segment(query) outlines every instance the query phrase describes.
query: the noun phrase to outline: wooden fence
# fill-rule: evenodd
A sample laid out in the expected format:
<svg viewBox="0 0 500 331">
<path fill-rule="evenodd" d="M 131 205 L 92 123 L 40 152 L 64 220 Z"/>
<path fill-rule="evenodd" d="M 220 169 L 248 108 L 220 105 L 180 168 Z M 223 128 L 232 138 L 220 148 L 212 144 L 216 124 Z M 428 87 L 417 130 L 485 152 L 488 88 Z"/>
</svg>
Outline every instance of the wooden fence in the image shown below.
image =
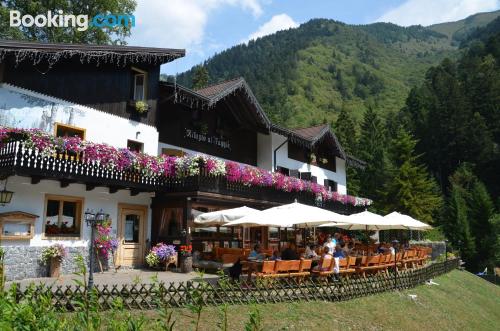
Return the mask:
<svg viewBox="0 0 500 331">
<path fill-rule="evenodd" d="M 364 277 L 354 277 L 325 280 L 281 278 L 238 283 L 225 280 L 213 284 L 205 281 L 167 284 L 163 283 L 103 286 L 95 286 L 95 301 L 100 309 L 110 309 L 116 301 L 120 298 L 125 308 L 146 310 L 158 308 L 161 304 L 170 307 L 183 307 L 187 305 L 200 303 L 209 306 L 227 304 L 271 303 L 301 301 L 342 301 L 388 291 L 412 288 L 423 283 L 428 280 L 451 271 L 459 266 L 459 259 L 455 259 L 432 264 L 419 268 L 400 271 L 396 274 L 392 273 L 381 273 Z M 77 286 L 37 286 L 22 290 L 16 289 L 16 296 L 17 300 L 27 299 L 36 301 L 41 295 L 50 296 L 55 307 L 71 311 L 79 309 L 81 300 L 85 294 L 84 288 Z"/>
</svg>

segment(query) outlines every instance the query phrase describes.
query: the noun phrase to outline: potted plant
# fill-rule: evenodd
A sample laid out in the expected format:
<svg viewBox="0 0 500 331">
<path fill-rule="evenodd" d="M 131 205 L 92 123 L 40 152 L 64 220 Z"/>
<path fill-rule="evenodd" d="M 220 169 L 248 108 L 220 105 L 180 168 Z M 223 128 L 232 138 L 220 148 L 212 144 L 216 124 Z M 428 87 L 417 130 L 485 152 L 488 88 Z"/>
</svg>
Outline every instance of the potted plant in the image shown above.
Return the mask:
<svg viewBox="0 0 500 331">
<path fill-rule="evenodd" d="M 61 263 L 67 255 L 67 249 L 61 244 L 55 244 L 49 247 L 45 247 L 42 251 L 42 255 L 41 259 L 44 264 L 49 265 L 49 276 L 57 278 L 60 276 Z"/>
<path fill-rule="evenodd" d="M 95 249 L 99 260 L 99 264 L 102 270 L 107 270 L 109 267 L 109 255 L 111 254 L 114 262 L 114 252 L 116 252 L 118 245 L 118 241 L 110 236 L 111 228 L 111 220 L 107 219 L 103 224 L 97 225 L 97 235 L 94 241 Z"/>
<path fill-rule="evenodd" d="M 175 246 L 162 243 L 158 243 L 157 245 L 152 248 L 146 257 L 146 262 L 149 266 L 153 268 L 161 266 L 166 270 L 169 264 L 175 263 L 177 256 L 176 249 L 175 251 Z"/>
<path fill-rule="evenodd" d="M 134 105 L 135 109 L 139 114 L 143 114 L 147 112 L 149 107 L 147 103 L 146 102 L 141 100 L 137 100 Z"/>
<path fill-rule="evenodd" d="M 313 153 L 312 152 L 309 156 L 310 163 L 312 164 L 316 164 L 317 158 L 316 160 L 316 155 Z"/>
<path fill-rule="evenodd" d="M 180 248 L 179 255 L 180 253 L 180 258 L 181 272 L 183 273 L 187 273 L 192 272 L 193 268 L 192 267 L 192 246 L 190 245 L 181 245 Z"/>
</svg>

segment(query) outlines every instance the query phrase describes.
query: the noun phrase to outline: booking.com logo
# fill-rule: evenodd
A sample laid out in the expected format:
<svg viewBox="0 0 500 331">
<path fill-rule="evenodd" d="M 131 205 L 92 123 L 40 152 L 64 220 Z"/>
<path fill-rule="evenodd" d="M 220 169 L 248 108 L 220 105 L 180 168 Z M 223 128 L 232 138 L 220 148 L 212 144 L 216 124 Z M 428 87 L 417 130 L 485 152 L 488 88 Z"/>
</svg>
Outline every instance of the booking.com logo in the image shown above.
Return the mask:
<svg viewBox="0 0 500 331">
<path fill-rule="evenodd" d="M 135 16 L 127 14 L 97 14 L 89 21 L 88 15 L 82 15 L 64 14 L 62 10 L 57 10 L 56 12 L 48 11 L 47 14 L 40 14 L 35 16 L 29 15 L 21 15 L 21 12 L 16 10 L 10 10 L 10 27 L 30 27 L 34 26 L 39 27 L 60 27 L 64 28 L 69 27 L 76 27 L 78 31 L 86 31 L 90 27 L 106 28 L 125 27 L 135 27 Z"/>
</svg>

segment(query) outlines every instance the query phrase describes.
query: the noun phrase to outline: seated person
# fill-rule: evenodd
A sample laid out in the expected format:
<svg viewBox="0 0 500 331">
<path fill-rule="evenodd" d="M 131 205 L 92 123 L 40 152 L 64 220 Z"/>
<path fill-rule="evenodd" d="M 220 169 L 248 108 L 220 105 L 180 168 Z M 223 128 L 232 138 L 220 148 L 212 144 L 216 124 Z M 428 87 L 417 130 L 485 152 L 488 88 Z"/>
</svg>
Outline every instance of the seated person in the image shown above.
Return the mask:
<svg viewBox="0 0 500 331">
<path fill-rule="evenodd" d="M 306 251 L 305 249 L 304 257 L 307 259 L 315 258 L 317 257 L 317 253 L 315 251 L 315 245 L 311 244 L 311 245 L 306 246 Z"/>
<path fill-rule="evenodd" d="M 379 254 L 384 254 L 386 251 L 385 244 L 383 243 L 379 243 L 378 247 L 377 245 L 377 249 L 376 253 Z"/>
<path fill-rule="evenodd" d="M 323 246 L 323 247 L 327 247 L 329 249 L 329 253 L 332 254 L 333 254 L 336 245 L 336 241 L 330 236 L 328 236 L 326 241 Z"/>
<path fill-rule="evenodd" d="M 296 246 L 294 242 L 292 241 L 291 240 L 287 248 L 282 251 L 281 255 L 281 259 L 284 260 L 298 260 L 299 258 L 299 256 L 296 251 Z"/>
<path fill-rule="evenodd" d="M 346 246 L 345 244 L 343 248 L 345 256 L 352 255 L 350 254 L 354 253 L 354 244 L 353 242 L 349 242 Z"/>
<path fill-rule="evenodd" d="M 232 266 L 228 268 L 228 273 L 232 280 L 237 281 L 238 281 L 240 276 L 242 272 L 242 264 L 240 263 L 240 259 L 238 259 Z"/>
<path fill-rule="evenodd" d="M 313 270 L 318 270 L 320 269 L 322 265 L 324 260 L 327 259 L 332 259 L 333 257 L 333 255 L 329 253 L 329 248 L 325 246 L 323 249 L 323 254 L 322 252 L 321 258 L 317 266 L 314 267 Z M 323 271 L 327 271 L 325 270 L 320 270 Z"/>
<path fill-rule="evenodd" d="M 270 260 L 276 261 L 277 260 L 281 260 L 281 258 L 278 250 L 276 250 L 278 249 L 274 250 L 272 256 L 271 255 Z"/>
<path fill-rule="evenodd" d="M 248 257 L 249 260 L 261 260 L 265 259 L 265 255 L 266 254 L 262 253 L 262 249 L 260 244 L 256 244 L 255 243 L 254 248 L 250 253 Z"/>
<path fill-rule="evenodd" d="M 344 252 L 345 243 L 341 244 L 337 244 L 336 247 L 335 251 L 333 255 L 334 258 L 345 258 L 346 256 Z"/>
</svg>

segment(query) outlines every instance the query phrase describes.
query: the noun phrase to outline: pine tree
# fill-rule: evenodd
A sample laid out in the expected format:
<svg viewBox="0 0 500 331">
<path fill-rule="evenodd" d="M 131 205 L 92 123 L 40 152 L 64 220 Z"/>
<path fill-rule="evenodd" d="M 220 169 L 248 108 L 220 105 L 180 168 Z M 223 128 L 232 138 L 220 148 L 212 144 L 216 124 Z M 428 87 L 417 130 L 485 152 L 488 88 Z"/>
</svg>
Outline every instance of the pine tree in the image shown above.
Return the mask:
<svg viewBox="0 0 500 331">
<path fill-rule="evenodd" d="M 350 112 L 344 105 L 341 110 L 335 125 L 334 130 L 335 133 L 346 153 L 353 155 L 355 155 L 356 144 L 357 138 L 357 127 L 355 122 Z"/>
<path fill-rule="evenodd" d="M 495 248 L 497 237 L 493 223 L 493 219 L 495 210 L 493 202 L 483 183 L 477 180 L 474 184 L 471 194 L 470 211 L 470 219 L 475 239 L 475 243 L 477 251 L 477 258 L 474 260 L 477 261 L 478 268 L 481 269 L 485 266 L 494 267 L 494 262 Z"/>
<path fill-rule="evenodd" d="M 207 86 L 208 84 L 209 78 L 209 74 L 207 68 L 204 66 L 200 65 L 195 68 L 195 71 L 193 77 L 193 84 L 192 88 L 195 90 L 203 88 Z"/>
<path fill-rule="evenodd" d="M 461 194 L 461 190 L 456 185 L 452 185 L 451 193 L 446 206 L 442 221 L 444 232 L 454 248 L 460 252 L 461 256 L 466 262 L 471 263 L 476 255 L 476 251 L 474 239 L 471 233 L 470 226 L 467 215 L 467 206 L 465 200 Z"/>
<path fill-rule="evenodd" d="M 386 152 L 385 148 L 386 142 L 384 127 L 381 120 L 370 106 L 364 115 L 363 122 L 361 126 L 360 138 L 358 146 L 358 157 L 367 163 L 366 168 L 358 172 L 361 184 L 360 191 L 360 195 L 374 200 L 375 209 L 378 209 L 383 197 L 380 191 L 384 185 L 386 178 Z"/>
<path fill-rule="evenodd" d="M 344 106 L 341 111 L 334 127 L 334 131 L 346 153 L 350 155 L 357 156 L 356 148 L 357 140 L 357 126 L 349 110 Z M 347 167 L 346 171 L 347 179 L 347 191 L 352 195 L 358 195 L 360 188 L 360 182 L 358 173 L 358 169 L 351 167 Z"/>
<path fill-rule="evenodd" d="M 402 129 L 400 129 L 395 139 L 392 140 L 389 155 L 391 163 L 389 170 L 389 179 L 384 186 L 385 206 L 386 212 L 390 212 L 395 210 L 408 215 L 425 222 L 432 222 L 434 215 L 442 203 L 438 187 L 434 180 L 430 178 L 425 167 L 419 163 L 420 156 L 415 155 L 416 140 L 413 139 L 409 133 Z"/>
</svg>

